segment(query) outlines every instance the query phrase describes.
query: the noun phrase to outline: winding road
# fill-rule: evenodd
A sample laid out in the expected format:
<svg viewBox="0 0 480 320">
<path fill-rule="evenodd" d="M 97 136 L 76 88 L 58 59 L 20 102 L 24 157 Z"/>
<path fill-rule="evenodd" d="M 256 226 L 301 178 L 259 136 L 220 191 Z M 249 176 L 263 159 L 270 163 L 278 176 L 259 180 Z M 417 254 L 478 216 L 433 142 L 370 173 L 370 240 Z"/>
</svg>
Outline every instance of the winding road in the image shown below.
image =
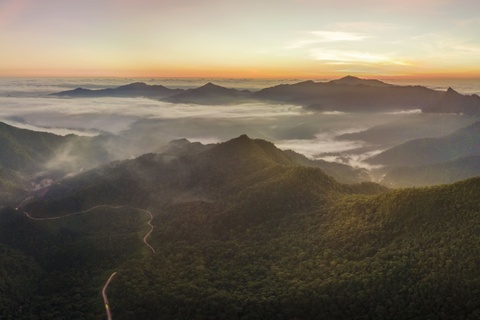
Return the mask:
<svg viewBox="0 0 480 320">
<path fill-rule="evenodd" d="M 116 274 L 116 272 L 113 272 L 105 284 L 102 290 L 102 294 L 105 306 L 107 317 L 108 320 L 112 320 L 112 318 L 109 306 L 108 299 L 106 292 L 106 290 L 110 282 Z"/>
<path fill-rule="evenodd" d="M 143 212 L 148 214 L 150 218 L 147 223 L 150 227 L 150 229 L 146 235 L 144 236 L 143 241 L 149 248 L 154 254 L 155 250 L 148 242 L 148 238 L 152 233 L 154 228 L 152 224 L 153 216 L 151 212 L 145 209 L 122 205 L 118 206 L 108 205 L 98 205 L 83 211 L 80 211 L 60 216 L 52 217 L 40 218 L 31 216 L 31 214 L 25 211 L 22 211 L 29 219 L 39 221 L 55 220 L 60 219 L 66 218 L 72 216 L 91 212 L 96 209 L 103 208 L 107 208 L 116 209 L 125 208 L 129 209 Z M 14 208 L 18 211 L 19 211 L 19 208 Z"/>
<path fill-rule="evenodd" d="M 148 243 L 148 239 L 152 232 L 154 228 L 152 224 L 153 216 L 151 212 L 145 209 L 138 208 L 122 205 L 118 206 L 108 205 L 98 205 L 93 207 L 86 210 L 72 213 L 60 216 L 54 217 L 39 218 L 31 216 L 31 214 L 25 211 L 21 211 L 27 217 L 32 220 L 40 221 L 55 220 L 70 217 L 70 216 L 88 213 L 100 208 L 109 208 L 114 209 L 125 208 L 143 212 L 148 214 L 150 218 L 148 222 L 147 222 L 150 227 L 150 229 L 147 233 L 143 238 L 143 242 L 147 245 L 152 252 L 155 253 L 155 249 Z M 108 286 L 113 278 L 117 272 L 113 272 L 105 284 L 102 290 L 102 294 L 105 306 L 107 318 L 108 320 L 112 320 L 112 316 L 111 313 L 106 292 Z M 15 210 L 20 211 L 18 207 Z"/>
</svg>

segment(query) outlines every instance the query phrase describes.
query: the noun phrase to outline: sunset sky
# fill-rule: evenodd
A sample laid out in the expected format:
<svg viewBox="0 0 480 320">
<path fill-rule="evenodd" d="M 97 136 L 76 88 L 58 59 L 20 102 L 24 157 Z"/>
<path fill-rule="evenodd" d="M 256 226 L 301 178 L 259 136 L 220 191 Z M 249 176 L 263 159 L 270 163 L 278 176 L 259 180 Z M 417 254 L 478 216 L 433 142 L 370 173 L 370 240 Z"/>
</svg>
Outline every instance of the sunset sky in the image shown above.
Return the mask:
<svg viewBox="0 0 480 320">
<path fill-rule="evenodd" d="M 470 0 L 235 0 L 0 0 L 0 76 L 177 77 L 268 77 L 272 78 L 287 77 L 313 78 L 342 76 L 348 74 L 367 77 L 382 76 L 399 76 L 480 77 L 480 0 Z"/>
</svg>

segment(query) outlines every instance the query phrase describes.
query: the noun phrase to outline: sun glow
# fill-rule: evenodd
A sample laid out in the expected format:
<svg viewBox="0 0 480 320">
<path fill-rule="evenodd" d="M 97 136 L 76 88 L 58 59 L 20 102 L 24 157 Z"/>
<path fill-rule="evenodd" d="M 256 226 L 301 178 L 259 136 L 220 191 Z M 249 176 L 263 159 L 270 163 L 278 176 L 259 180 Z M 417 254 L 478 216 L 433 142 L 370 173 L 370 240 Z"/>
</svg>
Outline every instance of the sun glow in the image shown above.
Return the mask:
<svg viewBox="0 0 480 320">
<path fill-rule="evenodd" d="M 394 10 L 383 1 L 374 0 L 364 7 L 353 1 L 343 5 L 333 3 L 291 0 L 257 2 L 250 0 L 236 2 L 208 0 L 200 2 L 189 0 L 175 1 L 83 1 L 81 5 L 70 1 L 61 2 L 46 0 L 41 3 L 29 0 L 7 1 L 0 4 L 0 76 L 130 76 L 209 77 L 307 77 L 341 76 L 354 71 L 356 75 L 393 75 L 452 74 L 464 76 L 480 76 L 480 39 L 477 32 L 480 22 L 474 13 L 480 11 L 480 5 L 476 2 L 461 8 L 451 1 L 434 2 L 429 0 L 416 1 L 415 10 L 406 6 Z"/>
</svg>

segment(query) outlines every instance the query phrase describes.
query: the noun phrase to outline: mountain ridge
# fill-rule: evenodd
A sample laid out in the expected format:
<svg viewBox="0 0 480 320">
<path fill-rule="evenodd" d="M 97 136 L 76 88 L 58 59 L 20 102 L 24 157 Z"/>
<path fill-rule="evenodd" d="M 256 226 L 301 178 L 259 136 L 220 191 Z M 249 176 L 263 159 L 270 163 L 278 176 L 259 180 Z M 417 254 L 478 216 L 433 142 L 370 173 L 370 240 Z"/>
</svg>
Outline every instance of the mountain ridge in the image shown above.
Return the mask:
<svg viewBox="0 0 480 320">
<path fill-rule="evenodd" d="M 427 113 L 444 113 L 463 114 L 473 116 L 480 116 L 480 97 L 474 94 L 472 95 L 463 95 L 459 93 L 450 87 L 449 87 L 447 91 L 443 93 L 440 97 L 429 104 L 422 108 L 422 112 Z"/>
<path fill-rule="evenodd" d="M 476 95 L 452 95 L 455 91 L 450 88 L 446 92 L 438 91 L 421 86 L 403 86 L 390 84 L 374 79 L 363 79 L 352 76 L 348 76 L 326 82 L 316 82 L 308 80 L 292 84 L 282 84 L 252 92 L 245 90 L 230 89 L 210 83 L 191 89 L 170 89 L 160 85 L 150 85 L 143 83 L 134 83 L 114 88 L 92 90 L 79 88 L 52 94 L 62 97 L 144 97 L 175 103 L 214 104 L 231 104 L 255 101 L 290 103 L 300 105 L 309 110 L 318 111 L 378 112 L 421 109 L 423 113 L 446 113 L 465 114 L 475 116 L 480 115 L 480 98 Z"/>
</svg>

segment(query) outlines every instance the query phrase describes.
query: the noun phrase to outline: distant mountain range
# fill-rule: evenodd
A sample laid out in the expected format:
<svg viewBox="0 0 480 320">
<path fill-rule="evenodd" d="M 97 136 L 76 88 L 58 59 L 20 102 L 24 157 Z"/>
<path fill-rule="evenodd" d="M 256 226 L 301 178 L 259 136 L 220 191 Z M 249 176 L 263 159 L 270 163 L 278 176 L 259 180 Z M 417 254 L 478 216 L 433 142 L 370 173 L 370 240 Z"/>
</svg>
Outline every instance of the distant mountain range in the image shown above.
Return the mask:
<svg viewBox="0 0 480 320">
<path fill-rule="evenodd" d="M 309 110 L 324 111 L 361 112 L 379 112 L 420 109 L 424 112 L 433 113 L 453 113 L 480 116 L 480 98 L 476 95 L 462 95 L 450 89 L 446 92 L 437 91 L 421 86 L 401 86 L 388 84 L 378 80 L 357 78 L 352 76 L 348 76 L 343 78 L 326 82 L 305 81 L 294 84 L 285 84 L 267 88 L 254 92 L 226 88 L 210 83 L 198 88 L 185 90 L 179 89 L 170 89 L 160 85 L 148 85 L 144 83 L 135 83 L 115 88 L 92 90 L 80 88 L 57 93 L 53 95 L 64 97 L 144 97 L 162 100 L 175 103 L 210 104 L 227 104 L 240 103 L 253 100 L 260 101 L 271 101 L 301 105 Z"/>
<path fill-rule="evenodd" d="M 139 82 L 137 82 L 118 87 L 94 90 L 81 88 L 55 93 L 54 95 L 66 97 L 74 97 L 78 98 L 85 97 L 91 98 L 92 97 L 146 97 L 158 99 L 174 95 L 184 91 L 180 89 L 170 89 L 160 85 L 149 85 Z"/>
</svg>

